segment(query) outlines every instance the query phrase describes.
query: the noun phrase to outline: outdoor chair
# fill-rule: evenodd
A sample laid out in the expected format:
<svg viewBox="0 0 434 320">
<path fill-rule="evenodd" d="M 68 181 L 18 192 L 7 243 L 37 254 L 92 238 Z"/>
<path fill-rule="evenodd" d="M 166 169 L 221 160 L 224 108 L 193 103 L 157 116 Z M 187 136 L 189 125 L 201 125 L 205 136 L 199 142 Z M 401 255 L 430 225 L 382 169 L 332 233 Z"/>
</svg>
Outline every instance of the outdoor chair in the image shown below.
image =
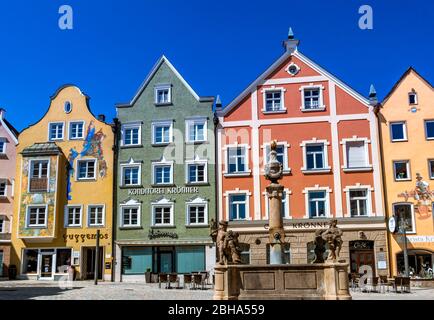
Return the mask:
<svg viewBox="0 0 434 320">
<path fill-rule="evenodd" d="M 207 271 L 202 271 L 204 272 L 200 272 L 200 273 L 202 277 L 202 282 L 203 286 L 205 286 L 209 284 L 208 282 L 209 278 L 209 275 Z"/>
<path fill-rule="evenodd" d="M 202 280 L 202 276 L 199 272 L 198 274 L 193 274 L 193 278 L 194 288 L 196 289 L 200 287 L 202 289 L 204 288 L 204 284 Z"/>
<path fill-rule="evenodd" d="M 403 277 L 401 283 L 401 290 L 404 292 L 410 293 L 411 292 L 410 287 L 411 287 L 410 282 L 410 277 Z"/>
<path fill-rule="evenodd" d="M 360 278 L 357 274 L 353 273 L 351 275 L 351 289 L 354 291 L 360 290 L 359 282 Z"/>
<path fill-rule="evenodd" d="M 194 286 L 192 274 L 185 274 L 184 277 L 183 286 L 185 289 L 187 284 L 190 290 L 191 289 L 192 289 L 193 284 Z"/>
<path fill-rule="evenodd" d="M 387 276 L 380 276 L 379 284 L 380 286 L 380 292 L 384 292 L 385 294 L 386 290 L 388 292 L 390 291 L 389 288 L 391 285 L 393 288 L 394 283 L 390 281 L 389 281 Z"/>
<path fill-rule="evenodd" d="M 166 288 L 170 289 L 174 288 L 176 289 L 180 288 L 179 283 L 179 278 L 177 273 L 172 273 L 168 275 L 168 287 Z M 177 285 L 174 287 L 171 286 L 172 282 L 173 283 Z"/>
<path fill-rule="evenodd" d="M 166 284 L 166 290 L 168 287 L 168 275 L 164 273 L 162 273 L 158 275 L 158 278 L 159 288 L 161 288 L 161 284 L 164 283 Z"/>
</svg>

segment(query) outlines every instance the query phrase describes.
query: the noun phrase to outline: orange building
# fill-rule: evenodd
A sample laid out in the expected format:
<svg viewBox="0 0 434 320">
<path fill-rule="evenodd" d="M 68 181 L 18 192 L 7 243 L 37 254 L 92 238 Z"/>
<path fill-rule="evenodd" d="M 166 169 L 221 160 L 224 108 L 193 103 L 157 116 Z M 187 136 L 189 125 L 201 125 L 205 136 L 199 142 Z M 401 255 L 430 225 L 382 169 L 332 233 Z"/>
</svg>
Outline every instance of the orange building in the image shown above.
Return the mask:
<svg viewBox="0 0 434 320">
<path fill-rule="evenodd" d="M 361 265 L 371 265 L 375 274 L 388 274 L 385 216 L 384 212 L 379 151 L 378 128 L 373 106 L 375 101 L 368 100 L 298 51 L 298 42 L 291 33 L 284 43 L 285 50 L 282 56 L 225 108 L 217 107 L 219 122 L 217 132 L 218 150 L 222 150 L 219 155 L 219 173 L 218 186 L 220 219 L 228 220 L 230 228 L 240 233 L 243 250 L 242 257 L 245 263 L 259 264 L 268 263 L 268 232 L 265 227 L 268 216 L 268 201 L 265 190 L 269 183 L 264 176 L 264 167 L 267 161 L 270 140 L 278 140 L 278 160 L 283 163 L 284 176 L 281 182 L 285 189 L 282 213 L 286 232 L 285 257 L 287 263 L 307 263 L 315 260 L 314 241 L 316 230 L 327 228 L 331 217 L 338 218 L 338 224 L 344 231 L 344 244 L 340 255 L 350 262 L 350 272 L 358 272 Z"/>
</svg>

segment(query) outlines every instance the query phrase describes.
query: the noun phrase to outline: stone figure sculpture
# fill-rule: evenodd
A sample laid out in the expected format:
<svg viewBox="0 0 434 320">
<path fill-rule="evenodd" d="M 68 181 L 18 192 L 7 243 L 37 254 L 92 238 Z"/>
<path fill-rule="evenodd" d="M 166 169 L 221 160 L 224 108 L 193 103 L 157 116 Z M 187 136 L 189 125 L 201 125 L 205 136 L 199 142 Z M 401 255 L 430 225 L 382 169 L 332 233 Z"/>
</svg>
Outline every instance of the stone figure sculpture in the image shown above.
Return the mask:
<svg viewBox="0 0 434 320">
<path fill-rule="evenodd" d="M 336 261 L 340 254 L 340 251 L 342 247 L 343 242 L 342 238 L 342 234 L 343 234 L 342 230 L 337 227 L 337 219 L 331 219 L 329 228 L 322 232 L 321 237 L 328 243 L 329 247 L 329 255 L 327 259 L 329 261 Z"/>
<path fill-rule="evenodd" d="M 311 263 L 324 263 L 324 254 L 326 250 L 326 241 L 323 239 L 322 234 L 325 230 L 320 229 L 315 232 L 315 239 L 314 241 L 315 247 L 314 251 L 315 255 L 315 260 Z"/>
<path fill-rule="evenodd" d="M 221 265 L 228 264 L 237 264 L 241 263 L 240 254 L 241 252 L 238 239 L 239 238 L 239 234 L 231 230 L 227 230 L 228 223 L 223 220 L 219 222 L 219 226 L 216 238 L 216 243 L 219 255 L 219 259 L 218 263 Z"/>
<path fill-rule="evenodd" d="M 210 224 L 210 237 L 211 237 L 213 242 L 215 242 L 217 241 L 218 227 L 217 221 L 216 221 L 213 219 L 211 219 Z"/>
<path fill-rule="evenodd" d="M 271 152 L 269 158 L 270 158 L 268 163 L 265 167 L 265 175 L 266 179 L 271 181 L 271 183 L 277 184 L 278 180 L 282 178 L 283 170 L 283 164 L 278 161 L 277 158 L 277 143 L 274 139 L 270 145 Z"/>
</svg>

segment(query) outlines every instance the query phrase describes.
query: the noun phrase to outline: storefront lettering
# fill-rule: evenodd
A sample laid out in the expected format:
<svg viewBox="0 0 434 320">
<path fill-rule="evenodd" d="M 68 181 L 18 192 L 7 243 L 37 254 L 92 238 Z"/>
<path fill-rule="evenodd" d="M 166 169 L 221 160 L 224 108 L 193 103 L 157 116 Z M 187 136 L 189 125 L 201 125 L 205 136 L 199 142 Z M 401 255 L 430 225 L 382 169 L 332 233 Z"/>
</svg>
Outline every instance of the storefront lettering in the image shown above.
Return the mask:
<svg viewBox="0 0 434 320">
<path fill-rule="evenodd" d="M 434 236 L 426 236 L 423 235 L 419 236 L 407 236 L 407 240 L 412 243 L 427 243 L 434 242 Z M 404 242 L 403 236 L 401 235 L 397 238 L 397 242 L 402 243 Z"/>
<path fill-rule="evenodd" d="M 86 241 L 87 240 L 96 240 L 96 234 L 68 234 L 70 235 L 64 234 L 63 236 L 65 243 L 67 240 L 71 240 L 71 241 L 75 240 L 76 243 L 79 243 L 81 241 L 82 243 Z M 101 240 L 106 239 L 106 240 L 109 239 L 109 235 L 107 233 L 105 234 L 100 234 L 100 238 Z"/>
<path fill-rule="evenodd" d="M 312 229 L 321 228 L 325 228 L 328 226 L 328 222 L 302 222 L 298 223 L 294 223 L 290 225 L 294 229 Z"/>
<path fill-rule="evenodd" d="M 128 191 L 128 195 L 133 196 L 139 195 L 170 194 L 194 194 L 199 193 L 199 188 L 197 187 L 170 187 L 168 188 L 149 188 L 133 189 L 129 189 Z"/>
<path fill-rule="evenodd" d="M 176 233 L 170 232 L 168 232 L 154 231 L 152 228 L 149 232 L 149 236 L 148 234 L 149 239 L 166 238 L 178 239 L 178 235 Z"/>
</svg>

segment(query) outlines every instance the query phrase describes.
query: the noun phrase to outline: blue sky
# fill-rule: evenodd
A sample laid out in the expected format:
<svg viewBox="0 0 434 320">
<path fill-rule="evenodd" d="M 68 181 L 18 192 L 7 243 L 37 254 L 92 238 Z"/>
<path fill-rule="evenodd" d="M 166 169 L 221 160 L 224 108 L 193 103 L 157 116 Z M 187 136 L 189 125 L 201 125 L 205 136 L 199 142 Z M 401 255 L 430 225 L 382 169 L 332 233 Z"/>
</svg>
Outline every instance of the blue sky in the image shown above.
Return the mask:
<svg viewBox="0 0 434 320">
<path fill-rule="evenodd" d="M 266 1 L 144 0 L 37 0 L 2 1 L 0 5 L 0 105 L 7 109 L 7 118 L 20 130 L 37 121 L 45 112 L 49 104 L 49 98 L 61 84 L 74 83 L 91 97 L 90 104 L 94 114 L 104 113 L 110 121 L 115 115 L 115 103 L 129 101 L 159 57 L 164 53 L 199 95 L 221 95 L 224 106 L 228 103 L 283 53 L 281 43 L 286 38 L 288 27 L 292 26 L 296 36 L 301 40 L 299 50 L 358 91 L 367 96 L 370 84 L 374 83 L 381 99 L 386 94 L 404 71 L 411 65 L 430 81 L 434 83 L 434 0 L 359 1 L 355 0 Z M 74 30 L 61 31 L 58 26 L 58 8 L 64 4 L 71 5 L 74 11 Z M 374 17 L 374 30 L 362 30 L 358 28 L 359 7 L 365 4 L 372 5 Z"/>
</svg>

